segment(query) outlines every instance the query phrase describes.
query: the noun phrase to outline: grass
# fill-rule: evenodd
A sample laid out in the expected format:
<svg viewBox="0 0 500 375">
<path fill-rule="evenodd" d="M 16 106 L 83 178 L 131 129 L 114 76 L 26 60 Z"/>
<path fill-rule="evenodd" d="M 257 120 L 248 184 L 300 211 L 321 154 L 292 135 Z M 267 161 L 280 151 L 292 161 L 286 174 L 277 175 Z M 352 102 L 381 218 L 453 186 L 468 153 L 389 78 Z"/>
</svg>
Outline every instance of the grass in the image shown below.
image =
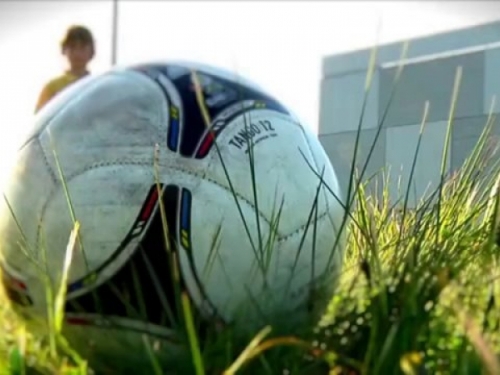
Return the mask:
<svg viewBox="0 0 500 375">
<path fill-rule="evenodd" d="M 179 329 L 187 344 L 188 355 L 179 359 L 179 374 L 213 375 L 254 374 L 302 374 L 306 375 L 361 374 L 377 375 L 400 374 L 500 374 L 500 287 L 499 248 L 496 242 L 500 213 L 498 196 L 500 169 L 497 152 L 489 146 L 490 133 L 495 120 L 492 114 L 477 145 L 461 169 L 450 175 L 445 168 L 455 108 L 462 73 L 459 67 L 450 106 L 448 130 L 443 155 L 440 183 L 413 207 L 409 205 L 415 167 L 430 105 L 423 107 L 422 125 L 408 184 L 401 187 L 401 197 L 396 202 L 383 183 L 378 194 L 368 194 L 367 189 L 373 186 L 376 176 L 365 176 L 366 164 L 354 171 L 347 201 L 350 215 L 347 224 L 347 238 L 343 272 L 327 309 L 318 321 L 296 328 L 293 334 L 281 334 L 278 327 L 267 326 L 246 336 L 237 336 L 229 330 L 209 333 L 203 338 L 197 335 L 197 321 L 188 298 L 178 289 L 181 313 Z M 52 329 L 48 339 L 32 336 L 5 302 L 0 304 L 0 374 L 48 373 L 83 375 L 89 373 L 85 361 L 72 351 L 64 340 L 62 332 L 62 301 L 65 291 L 64 281 L 58 289 L 51 293 L 54 307 Z M 155 358 L 158 348 L 156 343 L 144 337 L 145 360 L 153 365 L 143 373 L 161 374 L 161 368 Z M 260 238 L 253 248 L 260 267 L 263 271 L 273 245 L 273 240 Z M 74 217 L 75 227 L 68 244 L 67 265 L 78 239 L 79 224 Z M 369 90 L 376 54 L 375 50 L 367 79 L 366 96 Z M 397 82 L 403 70 L 403 63 L 395 78 L 393 95 L 397 95 Z M 166 240 L 168 236 L 164 208 L 161 208 Z M 380 175 L 388 182 L 390 171 L 380 171 Z M 254 180 L 254 197 L 257 202 L 257 182 Z M 314 227 L 314 206 L 309 216 Z M 280 209 L 276 209 L 276 226 L 279 222 Z M 173 277 L 175 283 L 177 272 L 174 268 Z M 320 181 L 322 171 L 316 171 Z M 167 249 L 173 258 L 176 254 Z"/>
</svg>

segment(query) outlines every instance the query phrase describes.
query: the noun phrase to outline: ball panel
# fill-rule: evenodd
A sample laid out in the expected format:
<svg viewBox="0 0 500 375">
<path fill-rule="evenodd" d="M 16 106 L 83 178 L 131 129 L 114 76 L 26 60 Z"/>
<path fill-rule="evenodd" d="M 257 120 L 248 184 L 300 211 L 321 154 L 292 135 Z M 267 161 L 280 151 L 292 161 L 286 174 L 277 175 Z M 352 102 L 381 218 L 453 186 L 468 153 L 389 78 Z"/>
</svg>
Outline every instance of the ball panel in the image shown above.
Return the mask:
<svg viewBox="0 0 500 375">
<path fill-rule="evenodd" d="M 81 239 L 83 246 L 83 250 L 78 246 L 74 253 L 69 280 L 72 282 L 97 270 L 117 251 L 131 229 L 139 213 L 150 188 L 154 183 L 154 176 L 149 166 L 124 163 L 91 169 L 67 181 L 67 188 L 76 219 L 81 223 Z M 50 249 L 49 269 L 59 272 L 62 268 L 62 264 L 69 236 L 73 226 L 66 194 L 63 186 L 59 185 L 56 192 L 52 194 L 43 215 L 43 221 L 50 224 L 45 226 L 47 248 Z M 105 269 L 94 281 L 94 287 L 116 272 L 123 264 L 137 245 L 137 238 L 132 238 L 120 256 L 114 259 L 112 266 Z"/>
<path fill-rule="evenodd" d="M 335 258 L 331 259 L 336 270 L 333 275 L 336 279 L 340 271 L 345 251 L 344 247 L 347 227 L 346 204 L 344 201 L 339 182 L 332 165 L 326 152 L 319 141 L 318 137 L 312 133 L 308 128 L 302 128 L 315 163 L 316 169 L 316 173 L 322 177 L 323 184 L 319 196 L 319 207 L 324 206 L 327 213 L 327 217 L 333 236 L 331 244 L 337 247 L 332 250 Z"/>
<path fill-rule="evenodd" d="M 315 172 L 318 177 L 317 179 L 322 181 L 319 198 L 319 205 L 325 207 L 329 217 L 329 220 L 335 232 L 338 236 L 345 232 L 346 219 L 345 214 L 346 203 L 343 201 L 343 197 L 339 182 L 329 158 L 326 152 L 322 146 L 317 136 L 308 129 L 303 126 L 302 130 L 312 156 L 310 163 Z"/>
<path fill-rule="evenodd" d="M 283 303 L 306 300 L 311 288 L 315 288 L 318 281 L 326 275 L 332 275 L 339 270 L 343 257 L 343 249 L 340 245 L 335 246 L 338 235 L 339 237 L 338 225 L 342 218 L 338 213 L 338 206 L 336 210 L 332 209 L 320 216 L 313 215 L 312 219 L 309 225 L 304 224 L 301 229 L 280 240 L 277 247 L 277 257 L 279 261 L 276 265 L 277 275 L 273 283 L 278 287 L 286 287 L 295 293 L 294 298 L 284 295 Z M 334 283 L 327 283 L 331 293 Z M 279 286 L 284 280 L 286 284 Z"/>
<path fill-rule="evenodd" d="M 334 252 L 334 245 L 338 234 L 330 219 L 332 212 L 325 213 L 320 217 L 315 218 L 308 228 L 305 224 L 293 233 L 281 238 L 275 236 L 271 227 L 279 223 L 272 223 L 259 216 L 259 225 L 253 207 L 244 201 L 240 201 L 240 211 L 236 205 L 230 191 L 216 184 L 204 181 L 193 197 L 191 217 L 191 245 L 196 271 L 201 277 L 206 292 L 210 300 L 218 309 L 218 313 L 227 321 L 246 322 L 257 319 L 262 325 L 266 323 L 262 315 L 269 318 L 278 310 L 282 314 L 287 314 L 299 308 L 304 314 L 309 295 L 316 286 L 317 279 L 328 270 L 339 269 L 343 253 L 337 248 Z M 187 283 L 191 291 L 196 291 L 196 285 L 187 271 L 190 267 L 186 252 L 182 252 L 181 260 Z M 284 211 L 282 215 L 292 215 L 292 211 Z M 337 222 L 341 217 L 334 213 L 334 218 Z M 201 297 L 194 293 L 198 301 L 202 301 Z M 206 219 L 207 211 L 211 215 Z"/>
<path fill-rule="evenodd" d="M 64 90 L 59 93 L 43 106 L 35 115 L 33 119 L 34 121 L 34 125 L 30 132 L 27 135 L 25 141 L 21 147 L 21 149 L 34 138 L 37 138 L 40 133 L 59 115 L 62 110 L 63 112 L 69 102 L 78 101 L 78 99 L 86 95 L 87 91 L 95 85 L 100 85 L 100 75 L 92 76 L 94 75 L 89 75 L 75 82 Z"/>
<path fill-rule="evenodd" d="M 259 251 L 259 233 L 256 222 L 256 214 L 252 206 L 241 200 L 239 210 L 229 190 L 215 183 L 203 180 L 192 198 L 191 209 L 190 236 L 191 242 L 188 250 L 181 241 L 181 263 L 187 285 L 200 306 L 203 297 L 196 293 L 197 287 L 188 257 L 190 251 L 193 255 L 194 269 L 201 281 L 211 303 L 217 307 L 217 311 L 223 319 L 229 321 L 234 318 L 234 312 L 248 296 L 248 292 L 258 296 L 263 284 L 263 275 L 258 270 L 260 256 L 260 264 L 265 263 L 265 255 L 256 255 Z M 265 219 L 260 216 L 260 236 L 264 239 L 269 238 L 269 226 Z"/>
<path fill-rule="evenodd" d="M 153 165 L 154 145 L 158 143 L 163 146 L 166 139 L 168 119 L 167 103 L 159 87 L 143 76 L 132 72 L 102 75 L 97 83 L 88 88 L 85 94 L 74 100 L 68 100 L 67 104 L 49 124 L 46 130 L 40 134 L 40 141 L 49 154 L 52 168 L 56 170 L 56 163 L 51 150 L 56 150 L 64 175 L 71 176 L 80 173 L 91 166 L 122 161 L 148 161 Z"/>
<path fill-rule="evenodd" d="M 54 180 L 46 163 L 44 155 L 38 141 L 33 140 L 18 153 L 16 164 L 11 171 L 3 190 L 4 196 L 0 201 L 1 210 L 0 221 L 0 236 L 3 240 L 1 246 L 2 255 L 8 260 L 10 266 L 23 274 L 31 277 L 37 274 L 34 264 L 26 259 L 25 253 L 29 253 L 34 260 L 40 261 L 38 248 L 39 244 L 38 227 L 42 219 L 42 212 L 48 198 L 55 187 Z"/>
<path fill-rule="evenodd" d="M 272 111 L 263 109 L 250 111 L 236 118 L 218 138 L 218 142 L 222 158 L 227 167 L 227 173 L 235 189 L 255 206 L 270 222 L 274 213 L 283 202 L 282 210 L 284 214 L 280 221 L 279 236 L 285 236 L 295 230 L 306 221 L 313 205 L 320 181 L 314 174 L 306 161 L 314 166 L 314 162 L 308 145 L 301 131 L 301 126 L 288 116 Z M 206 175 L 224 185 L 229 186 L 228 178 L 221 163 L 212 163 Z M 253 142 L 252 152 L 247 151 Z M 324 208 L 324 202 L 320 201 L 319 206 Z M 256 178 L 252 181 L 252 172 Z M 253 196 L 255 189 L 257 197 Z"/>
<path fill-rule="evenodd" d="M 189 230 L 190 210 L 185 198 L 191 199 L 190 191 L 175 184 L 155 184 L 151 187 L 140 214 L 141 218 L 146 211 L 148 218 L 144 231 L 120 268 L 116 270 L 116 265 L 107 264 L 116 271 L 108 277 L 104 283 L 92 284 L 92 290 L 86 290 L 84 294 L 71 293 L 66 309 L 67 323 L 71 326 L 99 326 L 105 329 L 109 328 L 140 332 L 146 332 L 162 339 L 172 341 L 172 329 L 181 322 L 179 299 L 174 282 L 179 283 L 180 290 L 185 292 L 195 303 L 203 299 L 203 317 L 207 318 L 215 313 L 197 273 L 191 274 L 192 287 L 186 285 L 184 275 L 193 269 L 189 263 L 186 269 L 175 263 L 183 256 L 191 257 L 193 253 L 186 243 L 185 229 Z M 168 237 L 168 247 L 164 246 L 166 233 Z M 174 281 L 174 275 L 180 275 L 179 280 Z M 198 309 L 193 309 L 195 316 L 199 315 Z M 180 249 L 178 243 L 188 246 Z M 193 297 L 195 291 L 201 298 Z M 162 210 L 166 213 L 164 218 Z"/>
</svg>

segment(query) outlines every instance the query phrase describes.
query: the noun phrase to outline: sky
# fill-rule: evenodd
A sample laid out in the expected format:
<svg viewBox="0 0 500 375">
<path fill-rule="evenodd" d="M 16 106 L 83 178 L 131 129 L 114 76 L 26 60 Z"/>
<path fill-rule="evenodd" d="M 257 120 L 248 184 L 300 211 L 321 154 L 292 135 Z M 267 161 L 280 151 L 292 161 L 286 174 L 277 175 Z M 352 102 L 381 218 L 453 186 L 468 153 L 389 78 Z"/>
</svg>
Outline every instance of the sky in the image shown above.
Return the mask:
<svg viewBox="0 0 500 375">
<path fill-rule="evenodd" d="M 322 59 L 328 55 L 372 46 L 378 43 L 393 42 L 468 26 L 500 18 L 500 2 L 368 1 L 217 1 L 142 1 L 122 0 L 119 5 L 118 44 L 118 65 L 124 65 L 151 60 L 183 59 L 205 63 L 232 70 L 256 82 L 294 111 L 306 125 L 316 132 L 318 128 L 320 79 Z M 1 1 L 0 2 L 0 120 L 3 131 L 0 137 L 0 179 L 20 140 L 33 124 L 33 110 L 38 95 L 44 83 L 65 69 L 58 43 L 69 24 L 84 24 L 94 32 L 97 45 L 97 55 L 91 67 L 95 74 L 108 70 L 111 66 L 112 12 L 112 0 L 84 1 Z"/>
</svg>

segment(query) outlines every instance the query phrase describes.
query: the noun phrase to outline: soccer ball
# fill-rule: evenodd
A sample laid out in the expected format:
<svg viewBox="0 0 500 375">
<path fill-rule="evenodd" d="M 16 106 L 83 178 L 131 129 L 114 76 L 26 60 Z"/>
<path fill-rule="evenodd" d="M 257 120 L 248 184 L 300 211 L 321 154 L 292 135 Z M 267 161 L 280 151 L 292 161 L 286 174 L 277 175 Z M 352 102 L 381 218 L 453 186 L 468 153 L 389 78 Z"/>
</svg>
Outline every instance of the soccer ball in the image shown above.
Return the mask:
<svg viewBox="0 0 500 375">
<path fill-rule="evenodd" d="M 175 327 L 183 322 L 183 306 L 177 297 L 187 295 L 196 318 L 219 326 L 258 327 L 294 316 L 307 315 L 311 308 L 311 296 L 320 289 L 330 293 L 342 265 L 345 210 L 334 170 L 318 140 L 291 112 L 262 89 L 230 72 L 199 64 L 174 62 L 145 64 L 116 68 L 97 76 L 82 79 L 53 100 L 36 117 L 35 126 L 20 149 L 12 173 L 8 179 L 0 214 L 0 236 L 4 290 L 27 321 L 44 322 L 55 304 L 47 300 L 47 287 L 57 290 L 63 278 L 65 261 L 71 260 L 67 281 L 64 328 L 68 340 L 82 350 L 146 355 L 144 350 L 129 351 L 146 333 L 178 347 Z M 73 247 L 67 244 L 76 220 L 82 228 Z"/>
</svg>

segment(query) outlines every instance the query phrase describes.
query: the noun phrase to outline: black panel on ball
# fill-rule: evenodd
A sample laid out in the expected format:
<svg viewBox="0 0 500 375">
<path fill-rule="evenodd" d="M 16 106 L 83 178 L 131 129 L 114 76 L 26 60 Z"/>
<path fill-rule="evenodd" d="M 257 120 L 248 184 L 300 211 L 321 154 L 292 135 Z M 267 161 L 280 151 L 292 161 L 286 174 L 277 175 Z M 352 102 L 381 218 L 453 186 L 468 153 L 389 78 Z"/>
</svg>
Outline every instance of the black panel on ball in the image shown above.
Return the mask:
<svg viewBox="0 0 500 375">
<path fill-rule="evenodd" d="M 159 84 L 169 103 L 171 102 L 168 92 L 159 80 L 159 76 L 163 76 L 173 83 L 182 101 L 182 113 L 183 119 L 182 124 L 171 121 L 169 125 L 168 146 L 173 151 L 179 150 L 180 154 L 186 157 L 202 158 L 206 156 L 208 152 L 198 152 L 198 146 L 204 143 L 204 138 L 211 135 L 207 132 L 207 125 L 200 107 L 191 70 L 187 67 L 176 65 L 147 64 L 133 67 L 132 69 L 145 74 Z M 232 81 L 205 71 L 196 70 L 196 76 L 200 84 L 205 107 L 211 120 L 217 117 L 222 111 L 235 104 L 247 100 L 252 100 L 265 103 L 265 107 L 285 114 L 289 114 L 285 107 L 268 95 L 236 81 Z M 224 128 L 219 128 L 207 141 L 206 148 L 211 148 L 213 141 Z M 169 141 L 173 133 L 178 137 L 175 141 Z"/>
</svg>

